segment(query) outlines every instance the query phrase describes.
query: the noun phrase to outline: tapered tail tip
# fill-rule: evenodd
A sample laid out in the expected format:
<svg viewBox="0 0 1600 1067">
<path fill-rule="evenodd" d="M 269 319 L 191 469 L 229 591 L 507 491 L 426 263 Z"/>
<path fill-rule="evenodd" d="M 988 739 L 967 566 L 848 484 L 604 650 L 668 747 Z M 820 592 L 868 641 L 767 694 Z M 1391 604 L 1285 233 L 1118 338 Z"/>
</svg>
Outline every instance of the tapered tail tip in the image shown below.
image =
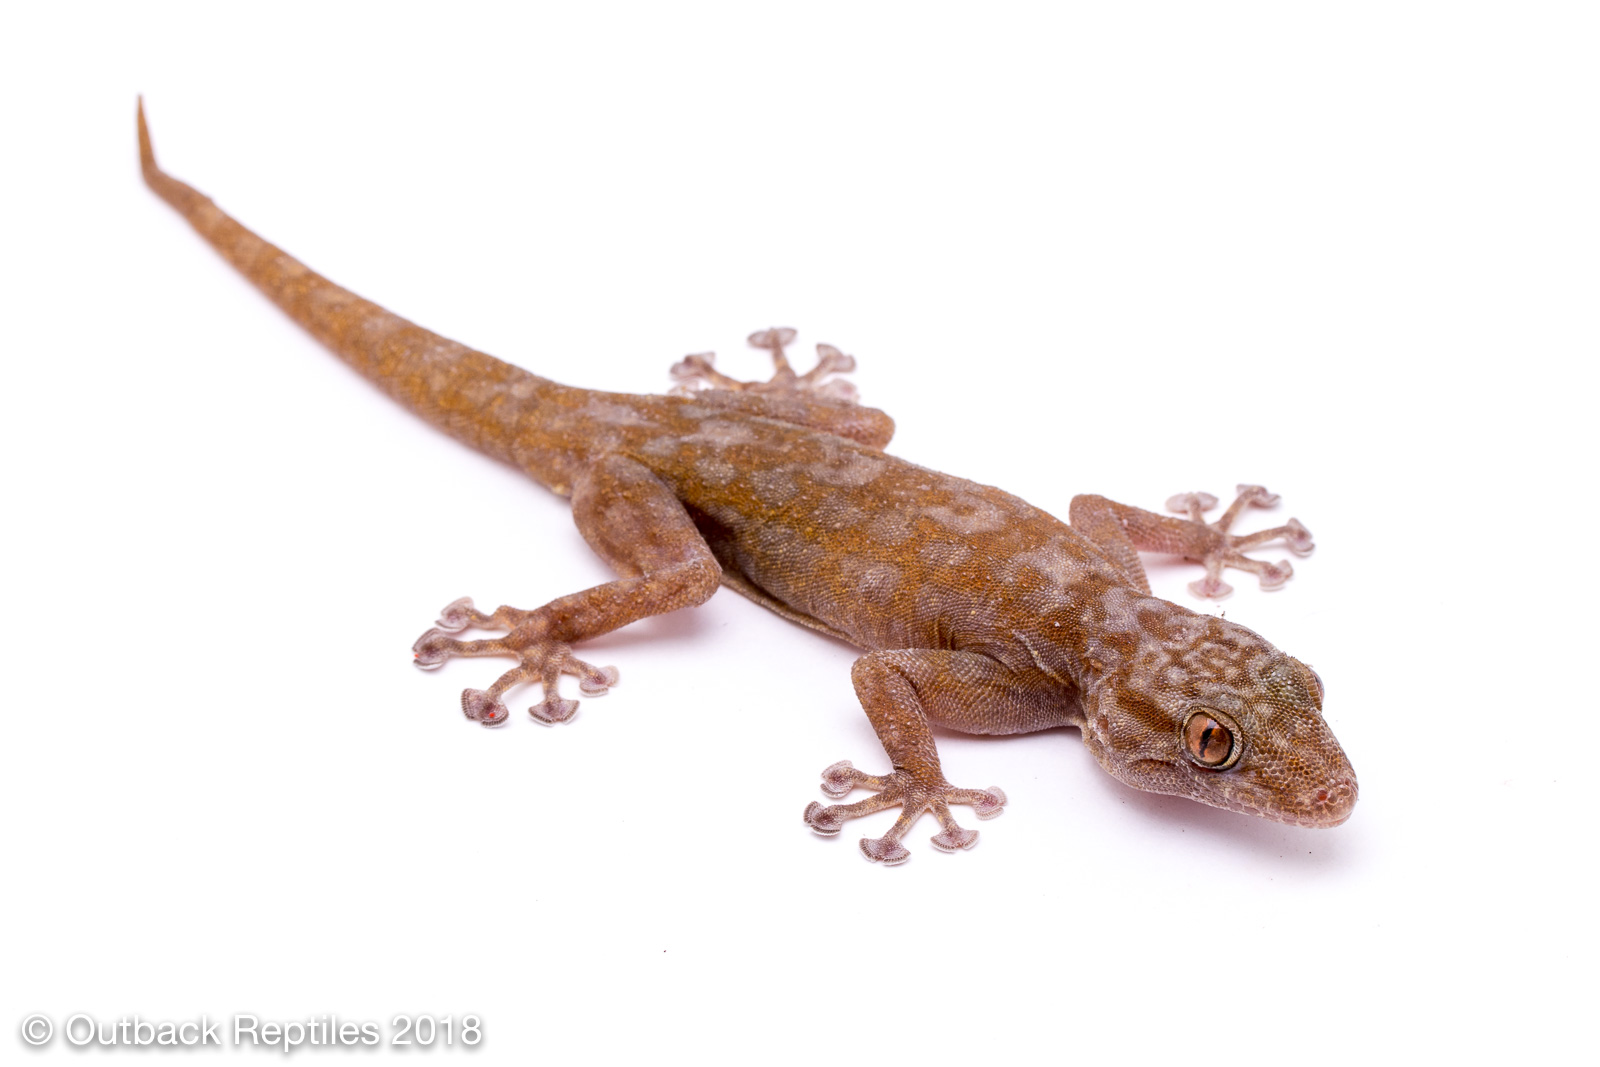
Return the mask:
<svg viewBox="0 0 1600 1067">
<path fill-rule="evenodd" d="M 161 172 L 155 160 L 141 94 L 137 98 L 137 123 L 141 168 L 147 180 Z"/>
</svg>

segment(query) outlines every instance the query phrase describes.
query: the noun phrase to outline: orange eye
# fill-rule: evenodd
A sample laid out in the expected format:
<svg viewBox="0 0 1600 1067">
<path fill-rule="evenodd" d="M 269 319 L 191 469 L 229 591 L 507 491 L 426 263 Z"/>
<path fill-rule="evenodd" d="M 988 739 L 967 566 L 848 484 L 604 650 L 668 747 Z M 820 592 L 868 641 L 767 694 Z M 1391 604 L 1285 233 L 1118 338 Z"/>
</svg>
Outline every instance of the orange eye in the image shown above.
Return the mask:
<svg viewBox="0 0 1600 1067">
<path fill-rule="evenodd" d="M 1228 763 L 1234 754 L 1236 746 L 1232 732 L 1205 710 L 1198 710 L 1190 714 L 1183 727 L 1183 741 L 1187 756 L 1196 763 L 1206 768 L 1218 768 Z"/>
</svg>

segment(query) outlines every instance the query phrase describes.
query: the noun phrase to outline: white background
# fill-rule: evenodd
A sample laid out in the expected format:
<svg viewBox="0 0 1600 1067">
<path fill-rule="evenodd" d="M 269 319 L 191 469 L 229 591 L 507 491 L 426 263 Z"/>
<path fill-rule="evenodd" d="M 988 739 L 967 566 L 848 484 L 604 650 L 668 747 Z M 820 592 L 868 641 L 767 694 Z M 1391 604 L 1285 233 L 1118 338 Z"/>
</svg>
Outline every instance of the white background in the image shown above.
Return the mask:
<svg viewBox="0 0 1600 1067">
<path fill-rule="evenodd" d="M 1595 992 L 1593 603 L 1597 206 L 1596 27 L 1586 4 L 787 5 L 527 5 L 522 9 L 278 4 L 262 8 L 160 4 L 10 8 L 0 32 L 6 477 L 0 1017 L 8 1059 L 39 1059 L 15 1035 L 25 1014 L 387 1021 L 399 1012 L 482 1016 L 481 1062 L 1333 1062 L 1405 1055 L 1570 1060 Z M 960 785 L 1003 785 L 1012 802 L 971 854 L 937 854 L 919 823 L 902 869 L 869 866 L 853 842 L 886 829 L 892 812 L 824 841 L 799 822 L 824 765 L 884 763 L 848 683 L 853 652 L 722 592 L 704 608 L 638 625 L 587 648 L 623 682 L 561 729 L 514 719 L 496 732 L 463 721 L 456 695 L 504 669 L 492 660 L 415 672 L 408 646 L 451 598 L 531 606 L 606 578 L 556 497 L 421 425 L 335 361 L 241 280 L 137 180 L 133 110 L 142 91 L 162 164 L 314 268 L 426 326 L 565 382 L 626 391 L 661 390 L 674 359 L 710 348 L 741 378 L 766 374 L 743 335 L 779 323 L 858 355 L 862 396 L 898 418 L 897 455 L 1004 487 L 1060 515 L 1078 491 L 1155 507 L 1176 490 L 1264 482 L 1307 524 L 1320 545 L 1284 592 L 1264 596 L 1245 575 L 1226 612 L 1317 667 L 1363 791 L 1353 819 L 1334 831 L 1301 831 L 1128 790 L 1098 770 L 1071 731 L 1007 740 L 942 739 L 946 770 Z M 1190 568 L 1153 567 L 1158 592 L 1186 602 Z"/>
</svg>

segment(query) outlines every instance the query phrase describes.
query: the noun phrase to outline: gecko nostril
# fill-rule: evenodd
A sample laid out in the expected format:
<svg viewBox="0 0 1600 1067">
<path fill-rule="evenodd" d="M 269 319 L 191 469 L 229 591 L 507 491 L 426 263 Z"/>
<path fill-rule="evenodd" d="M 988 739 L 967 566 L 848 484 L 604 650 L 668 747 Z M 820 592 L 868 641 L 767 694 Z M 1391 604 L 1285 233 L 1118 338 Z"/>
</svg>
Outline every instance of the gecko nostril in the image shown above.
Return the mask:
<svg viewBox="0 0 1600 1067">
<path fill-rule="evenodd" d="M 1315 812 L 1314 817 L 1325 825 L 1335 825 L 1345 820 L 1353 810 L 1358 796 L 1357 786 L 1354 777 L 1349 775 L 1336 778 L 1314 791 L 1310 796 L 1310 804 Z"/>
</svg>

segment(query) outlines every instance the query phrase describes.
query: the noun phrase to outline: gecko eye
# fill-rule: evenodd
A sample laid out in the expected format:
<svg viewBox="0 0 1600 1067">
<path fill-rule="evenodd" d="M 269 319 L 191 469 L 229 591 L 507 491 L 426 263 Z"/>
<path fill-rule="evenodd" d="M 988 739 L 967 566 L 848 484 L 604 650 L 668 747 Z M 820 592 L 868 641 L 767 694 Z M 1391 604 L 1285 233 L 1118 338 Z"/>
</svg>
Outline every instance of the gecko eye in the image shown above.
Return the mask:
<svg viewBox="0 0 1600 1067">
<path fill-rule="evenodd" d="M 1180 729 L 1184 752 L 1191 761 L 1204 768 L 1215 770 L 1224 769 L 1236 762 L 1242 750 L 1231 729 L 1217 718 L 1210 709 L 1200 708 L 1191 712 Z"/>
</svg>

